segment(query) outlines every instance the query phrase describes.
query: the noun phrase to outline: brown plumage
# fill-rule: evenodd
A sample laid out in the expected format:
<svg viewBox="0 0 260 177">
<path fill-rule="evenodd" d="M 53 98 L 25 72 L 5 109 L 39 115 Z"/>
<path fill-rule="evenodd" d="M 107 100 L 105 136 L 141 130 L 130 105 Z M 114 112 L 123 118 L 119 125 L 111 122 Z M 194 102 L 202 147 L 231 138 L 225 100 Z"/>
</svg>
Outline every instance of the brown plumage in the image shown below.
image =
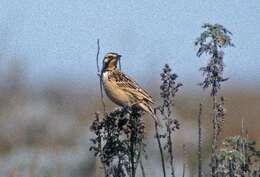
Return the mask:
<svg viewBox="0 0 260 177">
<path fill-rule="evenodd" d="M 156 123 L 160 125 L 158 117 L 154 114 L 154 110 L 152 107 L 153 102 L 154 104 L 152 97 L 141 87 L 131 78 L 123 73 L 120 69 L 117 68 L 117 63 L 121 56 L 120 55 L 116 53 L 111 52 L 107 54 L 106 54 L 103 61 L 102 77 L 102 81 L 104 88 L 105 91 L 108 97 L 115 103 L 120 106 L 125 106 L 132 107 L 134 106 L 148 113 L 153 117 L 156 122 Z"/>
</svg>

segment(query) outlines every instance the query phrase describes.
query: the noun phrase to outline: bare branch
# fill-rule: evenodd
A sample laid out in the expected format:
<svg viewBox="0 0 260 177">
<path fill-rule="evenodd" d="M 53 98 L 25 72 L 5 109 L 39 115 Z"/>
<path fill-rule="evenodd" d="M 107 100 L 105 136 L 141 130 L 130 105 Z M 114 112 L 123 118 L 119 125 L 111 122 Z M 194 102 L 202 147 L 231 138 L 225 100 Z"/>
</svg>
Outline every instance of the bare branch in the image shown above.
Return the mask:
<svg viewBox="0 0 260 177">
<path fill-rule="evenodd" d="M 96 59 L 97 71 L 99 75 L 100 73 L 99 60 L 100 46 L 99 39 L 97 39 L 97 50 Z"/>
<path fill-rule="evenodd" d="M 202 108 L 202 104 L 199 104 L 199 108 L 198 119 L 198 177 L 202 177 L 202 162 L 201 151 L 202 153 L 201 148 L 202 139 L 201 126 L 201 122 Z"/>
<path fill-rule="evenodd" d="M 99 59 L 100 47 L 99 39 L 97 39 L 97 52 L 96 57 L 97 73 L 98 77 L 99 75 L 100 85 L 100 90 L 101 100 L 103 108 L 103 112 L 105 113 L 106 112 L 106 108 L 104 100 L 104 97 L 102 83 L 102 71 L 100 71 L 99 63 Z"/>
</svg>

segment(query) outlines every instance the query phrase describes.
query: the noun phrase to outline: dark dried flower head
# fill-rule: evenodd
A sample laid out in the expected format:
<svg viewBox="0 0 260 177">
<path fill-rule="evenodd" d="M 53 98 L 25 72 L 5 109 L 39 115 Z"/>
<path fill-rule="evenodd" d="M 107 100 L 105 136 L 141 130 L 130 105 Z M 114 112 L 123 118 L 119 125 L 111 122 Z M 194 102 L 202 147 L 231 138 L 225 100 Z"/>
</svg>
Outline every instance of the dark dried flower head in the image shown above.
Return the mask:
<svg viewBox="0 0 260 177">
<path fill-rule="evenodd" d="M 90 149 L 92 151 L 94 151 L 95 155 L 100 157 L 101 161 L 104 165 L 107 172 L 114 177 L 122 177 L 129 176 L 135 172 L 140 157 L 139 153 L 140 154 L 143 149 L 144 143 L 143 144 L 144 132 L 144 124 L 142 119 L 140 110 L 134 108 L 130 110 L 130 108 L 124 108 L 120 109 L 116 109 L 110 113 L 106 114 L 102 117 L 96 112 L 96 118 L 93 122 L 90 128 L 93 133 L 94 131 L 95 137 L 91 139 L 92 145 Z M 127 172 L 129 174 L 124 174 Z"/>
<path fill-rule="evenodd" d="M 156 131 L 156 137 L 158 142 L 161 155 L 162 163 L 164 173 L 164 177 L 165 175 L 163 152 L 163 149 L 167 151 L 168 152 L 170 157 L 171 171 L 171 176 L 174 177 L 175 175 L 173 155 L 173 147 L 172 138 L 174 131 L 180 128 L 180 125 L 178 120 L 174 118 L 172 112 L 172 108 L 174 105 L 174 99 L 175 95 L 179 89 L 182 85 L 181 83 L 176 83 L 177 75 L 178 74 L 172 73 L 172 70 L 168 64 L 165 64 L 164 68 L 162 69 L 161 78 L 161 83 L 160 87 L 161 91 L 160 94 L 163 101 L 161 106 L 158 108 L 162 116 L 165 123 L 166 128 L 166 132 L 159 134 L 157 128 Z M 163 148 L 160 142 L 160 139 L 167 139 L 166 143 Z"/>
<path fill-rule="evenodd" d="M 221 83 L 227 80 L 228 78 L 223 77 L 224 65 L 223 59 L 224 55 L 224 53 L 221 49 L 221 48 L 230 46 L 234 46 L 234 45 L 231 41 L 231 37 L 229 37 L 233 34 L 221 25 L 217 24 L 213 25 L 207 23 L 202 26 L 205 30 L 203 33 L 201 33 L 200 37 L 196 39 L 195 44 L 198 48 L 197 55 L 199 57 L 203 54 L 209 54 L 210 56 L 207 66 L 199 68 L 201 72 L 202 71 L 204 78 L 205 76 L 204 81 L 199 84 L 205 89 L 211 87 L 211 95 L 213 96 L 217 94 L 221 87 Z"/>
</svg>

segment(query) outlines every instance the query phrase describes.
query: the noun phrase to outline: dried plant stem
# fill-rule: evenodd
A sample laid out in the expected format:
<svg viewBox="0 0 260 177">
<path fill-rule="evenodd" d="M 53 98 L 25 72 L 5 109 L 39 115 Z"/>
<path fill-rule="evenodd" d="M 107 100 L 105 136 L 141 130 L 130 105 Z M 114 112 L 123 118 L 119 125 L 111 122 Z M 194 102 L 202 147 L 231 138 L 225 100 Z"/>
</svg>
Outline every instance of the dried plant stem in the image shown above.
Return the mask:
<svg viewBox="0 0 260 177">
<path fill-rule="evenodd" d="M 229 169 L 229 176 L 231 177 L 235 177 L 233 167 L 233 160 L 229 159 L 228 161 Z"/>
<path fill-rule="evenodd" d="M 135 167 L 135 171 L 137 169 L 139 164 L 140 164 L 141 172 L 143 177 L 145 177 L 145 173 L 144 168 L 142 161 L 142 152 L 144 152 L 143 145 L 145 144 L 141 143 L 139 145 L 138 154 L 136 160 Z"/>
<path fill-rule="evenodd" d="M 131 177 L 135 177 L 136 173 L 136 170 L 138 166 L 139 160 L 141 156 L 142 145 L 142 142 L 139 142 L 138 141 L 138 130 L 137 126 L 138 122 L 138 117 L 137 117 L 134 115 L 130 115 L 130 125 L 131 129 L 130 136 L 130 144 L 129 146 L 130 154 L 129 158 L 131 167 Z"/>
<path fill-rule="evenodd" d="M 133 135 L 134 133 L 132 129 L 130 140 L 130 156 L 131 170 L 131 177 L 135 177 L 135 156 L 134 141 L 134 137 Z"/>
<path fill-rule="evenodd" d="M 213 120 L 212 118 L 213 130 L 212 134 L 213 138 L 212 146 L 211 163 L 211 167 L 212 177 L 216 177 L 217 160 L 216 156 L 217 144 L 218 140 L 216 139 L 218 139 L 217 126 L 217 110 L 216 106 L 217 104 L 216 95 L 214 95 L 212 96 L 213 100 Z"/>
<path fill-rule="evenodd" d="M 102 84 L 102 74 L 100 70 L 99 64 L 99 60 L 100 46 L 99 39 L 97 39 L 97 48 L 96 61 L 97 71 L 99 78 L 100 84 L 99 82 L 100 86 L 100 92 L 101 100 L 103 108 L 103 112 L 105 115 L 106 110 L 104 100 L 104 98 Z M 98 149 L 100 150 L 100 154 L 103 154 L 102 153 L 102 141 L 101 137 L 99 137 L 98 142 Z M 102 167 L 104 170 L 105 177 L 108 177 L 108 175 L 105 165 L 101 162 L 103 166 Z M 99 122 L 99 116 L 96 112 L 96 117 Z M 99 155 L 101 156 L 103 155 Z"/>
<path fill-rule="evenodd" d="M 203 54 L 209 54 L 210 56 L 207 66 L 199 68 L 203 72 L 204 80 L 200 84 L 203 89 L 211 88 L 211 94 L 213 107 L 212 108 L 213 112 L 212 119 L 213 128 L 212 135 L 212 143 L 211 164 L 210 162 L 211 169 L 211 173 L 212 177 L 217 177 L 217 171 L 219 160 L 220 160 L 217 155 L 218 151 L 218 139 L 219 133 L 222 127 L 224 112 L 223 111 L 222 105 L 217 103 L 217 93 L 220 91 L 222 82 L 229 80 L 223 77 L 224 68 L 224 64 L 223 60 L 224 56 L 222 49 L 230 46 L 233 47 L 234 45 L 231 41 L 231 37 L 232 33 L 223 26 L 218 24 L 211 25 L 213 24 L 206 23 L 201 27 L 206 30 L 202 32 L 195 42 L 195 46 L 199 46 L 197 53 L 198 58 Z"/>
<path fill-rule="evenodd" d="M 170 161 L 171 169 L 171 173 L 172 177 L 175 177 L 174 162 L 173 151 L 172 136 L 172 130 L 171 132 L 170 127 L 166 128 L 168 129 L 168 140 L 169 146 L 168 150 L 170 155 Z"/>
<path fill-rule="evenodd" d="M 100 158 L 103 154 L 102 142 L 102 138 L 100 135 L 97 139 L 98 148 L 100 152 Z M 108 177 L 107 169 L 106 168 L 104 164 L 104 163 L 101 162 L 102 166 L 102 169 L 103 167 L 105 177 Z M 100 122 L 99 118 L 99 114 L 97 112 L 95 113 L 96 119 L 99 123 Z M 100 130 L 99 129 L 97 133 L 100 134 Z M 101 161 L 101 159 L 99 160 Z"/>
<path fill-rule="evenodd" d="M 202 162 L 201 151 L 202 153 L 201 149 L 202 151 L 201 147 L 202 139 L 201 124 L 202 108 L 202 104 L 199 104 L 199 108 L 198 119 L 198 177 L 202 177 Z"/>
<path fill-rule="evenodd" d="M 167 63 L 163 68 L 163 72 L 161 74 L 161 78 L 162 84 L 161 82 L 160 88 L 161 92 L 160 93 L 161 97 L 163 100 L 162 105 L 157 109 L 159 109 L 164 121 L 165 121 L 166 130 L 163 134 L 159 134 L 158 127 L 157 123 L 155 125 L 156 137 L 157 139 L 161 157 L 162 166 L 164 177 L 166 177 L 165 161 L 164 160 L 163 150 L 167 151 L 169 155 L 170 159 L 171 175 L 173 177 L 175 177 L 174 161 L 173 146 L 173 139 L 172 141 L 174 131 L 178 129 L 180 125 L 178 121 L 174 118 L 172 112 L 172 108 L 174 105 L 174 99 L 175 95 L 179 89 L 179 87 L 183 85 L 180 83 L 176 83 L 177 74 L 171 72 L 173 71 Z M 160 143 L 161 138 L 166 140 L 166 143 L 164 147 L 162 147 L 161 142 Z"/>
<path fill-rule="evenodd" d="M 98 40 L 97 38 L 97 49 L 96 60 L 97 72 L 100 73 L 99 61 L 98 61 L 100 50 L 99 38 Z"/>
<path fill-rule="evenodd" d="M 184 143 L 183 145 L 183 168 L 182 177 L 185 177 L 186 169 L 186 157 L 187 153 L 186 152 L 186 147 Z"/>
<path fill-rule="evenodd" d="M 246 137 L 242 139 L 242 143 L 241 147 L 242 145 L 241 149 L 243 156 L 244 154 L 245 159 L 246 159 L 248 158 L 247 153 L 247 149 L 248 149 L 247 145 L 248 135 L 249 134 L 245 133 L 244 126 L 244 119 L 242 119 L 241 122 L 241 137 Z M 242 167 L 245 168 L 246 168 L 246 161 L 247 160 L 243 161 Z M 244 170 L 241 171 L 243 177 L 244 176 L 246 175 Z"/>
<path fill-rule="evenodd" d="M 136 159 L 135 168 L 136 169 L 137 169 L 139 164 L 142 165 L 141 163 L 142 161 L 142 156 L 143 148 L 143 144 L 141 144 L 143 143 L 139 144 L 138 154 Z"/>
<path fill-rule="evenodd" d="M 142 160 L 142 158 L 140 158 L 140 164 L 142 175 L 142 177 L 146 177 L 144 168 Z"/>
<path fill-rule="evenodd" d="M 100 83 L 100 88 L 101 102 L 103 107 L 103 111 L 104 113 L 106 112 L 106 108 L 104 100 L 104 97 L 102 83 L 102 71 L 100 69 L 99 64 L 99 60 L 100 46 L 99 39 L 97 39 L 97 49 L 96 60 L 97 72 L 99 77 Z"/>
<path fill-rule="evenodd" d="M 158 128 L 158 126 L 156 122 L 155 125 L 155 129 L 156 137 L 159 148 L 161 159 L 162 168 L 163 172 L 163 176 L 166 177 L 166 173 L 165 164 L 163 150 L 162 145 L 160 139 Z"/>
</svg>

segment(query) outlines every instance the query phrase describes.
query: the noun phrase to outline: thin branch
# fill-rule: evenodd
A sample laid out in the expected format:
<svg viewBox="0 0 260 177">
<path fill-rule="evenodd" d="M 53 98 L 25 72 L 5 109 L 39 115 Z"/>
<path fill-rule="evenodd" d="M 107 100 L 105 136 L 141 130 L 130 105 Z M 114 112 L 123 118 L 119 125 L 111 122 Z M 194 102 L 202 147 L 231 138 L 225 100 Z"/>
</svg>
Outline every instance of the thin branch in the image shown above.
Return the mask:
<svg viewBox="0 0 260 177">
<path fill-rule="evenodd" d="M 156 137 L 160 152 L 161 160 L 162 167 L 163 171 L 163 176 L 166 177 L 165 161 L 164 158 L 163 149 L 161 143 L 159 134 L 158 127 L 157 123 L 155 121 L 155 125 Z"/>
<path fill-rule="evenodd" d="M 217 145 L 218 141 L 217 126 L 217 107 L 216 109 L 217 103 L 217 96 L 215 95 L 212 96 L 213 102 L 212 100 L 213 104 L 213 117 L 212 121 L 213 127 L 213 133 L 212 131 L 213 137 L 212 147 L 211 162 L 211 167 L 212 177 L 216 177 L 216 172 L 218 164 L 217 160 L 216 153 L 218 147 Z"/>
<path fill-rule="evenodd" d="M 97 39 L 97 50 L 96 59 L 97 71 L 99 75 L 100 73 L 99 61 L 98 58 L 99 60 L 100 46 L 99 39 Z"/>
<path fill-rule="evenodd" d="M 142 160 L 142 156 L 140 159 L 140 164 L 142 175 L 142 177 L 146 177 L 144 168 Z"/>
<path fill-rule="evenodd" d="M 102 140 L 102 137 L 100 136 L 98 136 L 97 140 L 98 145 L 98 149 L 100 153 L 100 157 L 103 156 Z M 104 162 L 103 164 L 101 159 L 100 158 L 101 165 L 102 163 L 102 169 L 103 167 L 105 177 L 108 177 L 108 173 L 106 168 L 104 164 Z M 99 125 L 100 123 L 99 113 L 95 112 L 96 119 L 98 123 Z M 98 135 L 102 134 L 101 133 L 99 129 L 98 128 L 97 133 Z"/>
<path fill-rule="evenodd" d="M 202 177 L 202 162 L 201 151 L 202 153 L 201 148 L 202 139 L 201 126 L 201 121 L 202 109 L 202 105 L 200 102 L 199 106 L 198 121 L 198 177 Z"/>
<path fill-rule="evenodd" d="M 171 138 L 172 140 L 172 132 L 169 127 L 168 132 L 168 140 L 169 146 L 168 151 L 170 155 L 170 161 L 171 169 L 171 173 L 172 177 L 175 177 L 174 163 L 173 150 L 173 144 Z"/>
<path fill-rule="evenodd" d="M 223 59 L 224 55 L 222 48 L 230 46 L 235 46 L 231 42 L 231 36 L 230 38 L 231 33 L 221 25 L 217 24 L 211 25 L 213 24 L 206 24 L 201 27 L 206 29 L 205 30 L 195 42 L 195 45 L 200 47 L 197 52 L 197 56 L 199 57 L 203 54 L 209 54 L 210 56 L 209 61 L 206 67 L 201 67 L 200 69 L 205 77 L 203 82 L 200 85 L 205 89 L 211 87 L 211 93 L 210 95 L 213 99 L 213 113 L 212 118 L 213 130 L 212 134 L 213 138 L 212 144 L 211 163 L 210 162 L 211 169 L 211 173 L 212 177 L 218 177 L 217 171 L 219 160 L 217 155 L 218 147 L 219 132 L 222 127 L 220 120 L 218 109 L 217 94 L 220 91 L 222 82 L 226 81 L 228 79 L 223 77 L 224 67 Z"/>
<path fill-rule="evenodd" d="M 244 160 L 242 165 L 244 169 L 245 168 L 246 168 L 247 159 L 247 155 L 246 150 L 247 142 L 246 142 L 248 139 L 246 135 L 245 136 L 244 125 L 244 120 L 242 117 L 241 124 L 241 131 L 242 143 L 241 147 L 242 145 L 241 149 L 243 156 L 244 154 L 245 160 Z M 243 170 L 240 172 L 244 175 L 245 175 L 245 171 Z"/>
<path fill-rule="evenodd" d="M 141 164 L 142 154 L 141 152 L 143 151 L 143 144 L 141 144 L 143 143 L 139 144 L 138 153 L 136 160 L 135 167 L 135 169 L 137 169 L 139 164 L 140 162 Z"/>
<path fill-rule="evenodd" d="M 135 154 L 134 143 L 135 145 L 134 139 L 134 135 L 135 131 L 134 133 L 132 129 L 131 131 L 133 132 L 131 132 L 130 143 L 130 157 L 131 171 L 131 177 L 135 177 Z"/>
<path fill-rule="evenodd" d="M 184 155 L 183 160 L 183 168 L 182 177 L 185 177 L 186 169 L 186 157 L 187 159 L 186 155 L 187 157 L 186 148 L 185 144 L 183 144 L 183 157 Z"/>
<path fill-rule="evenodd" d="M 104 97 L 102 83 L 102 71 L 100 71 L 99 63 L 99 59 L 100 47 L 99 39 L 97 39 L 97 50 L 96 59 L 97 73 L 98 77 L 99 75 L 100 85 L 100 92 L 101 100 L 103 108 L 103 112 L 105 113 L 106 112 L 106 108 L 104 100 Z"/>
</svg>

